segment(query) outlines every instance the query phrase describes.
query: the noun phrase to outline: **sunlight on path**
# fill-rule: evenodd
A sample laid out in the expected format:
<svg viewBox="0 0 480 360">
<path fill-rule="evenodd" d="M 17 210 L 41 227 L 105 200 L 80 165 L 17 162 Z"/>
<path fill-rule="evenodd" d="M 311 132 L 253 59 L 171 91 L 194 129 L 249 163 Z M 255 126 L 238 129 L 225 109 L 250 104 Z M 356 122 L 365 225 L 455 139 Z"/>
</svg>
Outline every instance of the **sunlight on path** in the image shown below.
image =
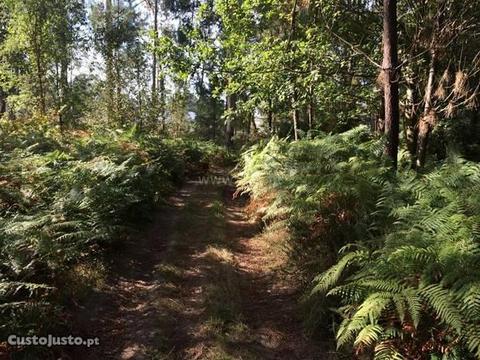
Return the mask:
<svg viewBox="0 0 480 360">
<path fill-rule="evenodd" d="M 83 325 L 96 330 L 96 335 L 102 339 L 102 346 L 77 358 L 81 359 L 321 359 L 328 358 L 303 335 L 299 321 L 295 317 L 296 289 L 281 283 L 274 270 L 281 257 L 272 253 L 261 236 L 256 236 L 259 230 L 258 226 L 248 220 L 243 212 L 241 200 L 231 200 L 232 192 L 224 186 L 187 183 L 184 188 L 171 198 L 168 205 L 158 211 L 152 226 L 141 240 L 128 245 L 122 256 L 126 258 L 115 270 L 116 277 L 92 299 L 93 308 Z"/>
</svg>

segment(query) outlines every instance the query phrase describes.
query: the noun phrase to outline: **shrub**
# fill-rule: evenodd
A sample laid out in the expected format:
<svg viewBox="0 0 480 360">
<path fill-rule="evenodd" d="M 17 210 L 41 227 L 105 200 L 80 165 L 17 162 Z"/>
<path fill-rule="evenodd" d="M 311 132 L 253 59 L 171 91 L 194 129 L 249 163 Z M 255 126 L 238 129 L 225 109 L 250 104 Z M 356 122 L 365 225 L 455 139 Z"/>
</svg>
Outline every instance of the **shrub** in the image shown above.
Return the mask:
<svg viewBox="0 0 480 360">
<path fill-rule="evenodd" d="M 295 233 L 295 240 L 292 244 L 291 254 L 305 270 L 307 274 L 323 269 L 334 262 L 338 251 L 346 243 L 362 238 L 371 222 L 370 210 L 375 206 L 375 199 L 386 181 L 391 175 L 389 169 L 380 162 L 383 147 L 381 142 L 370 138 L 367 128 L 359 127 L 348 132 L 336 135 L 326 136 L 311 141 L 305 140 L 289 143 L 285 140 L 273 139 L 268 144 L 256 146 L 244 153 L 237 175 L 240 190 L 250 194 L 254 202 L 266 199 L 267 206 L 262 209 L 264 221 L 285 221 L 290 229 Z"/>
<path fill-rule="evenodd" d="M 383 228 L 381 239 L 382 247 L 362 246 L 345 248 L 342 257 L 337 264 L 316 278 L 313 292 L 336 299 L 342 304 L 338 309 L 343 319 L 337 331 L 338 346 L 352 345 L 358 353 L 372 353 L 375 359 L 431 359 L 435 356 L 447 359 L 466 359 L 480 356 L 480 284 L 478 276 L 480 269 L 480 200 L 480 165 L 450 158 L 447 163 L 421 177 L 405 176 L 391 197 L 395 200 L 388 206 L 393 224 Z M 384 207 L 386 198 L 379 198 L 378 208 Z"/>
<path fill-rule="evenodd" d="M 212 145 L 161 139 L 153 136 L 146 136 L 133 131 L 89 130 L 62 133 L 33 121 L 17 128 L 4 122 L 0 154 L 0 321 L 0 336 L 12 333 L 33 331 L 37 334 L 47 330 L 38 327 L 43 323 L 45 327 L 56 322 L 37 320 L 42 316 L 50 317 L 59 315 L 62 289 L 56 286 L 59 279 L 74 266 L 101 257 L 103 251 L 126 237 L 135 227 L 137 223 L 148 219 L 155 204 L 163 199 L 186 175 L 195 162 L 204 162 L 204 169 L 215 150 Z"/>
<path fill-rule="evenodd" d="M 260 210 L 266 222 L 283 222 L 291 232 L 289 254 L 298 269 L 303 271 L 306 287 L 307 324 L 314 329 L 331 327 L 336 334 L 338 346 L 351 357 L 386 359 L 466 359 L 480 356 L 480 297 L 478 276 L 480 263 L 479 239 L 480 169 L 478 165 L 453 157 L 420 175 L 400 165 L 400 170 L 395 174 L 383 160 L 383 145 L 381 140 L 372 139 L 365 128 L 360 127 L 341 134 L 323 136 L 317 139 L 292 142 L 277 139 L 255 146 L 244 153 L 237 174 L 240 190 L 250 194 L 253 203 L 261 204 Z M 308 291 L 310 278 L 314 285 L 313 291 Z"/>
</svg>

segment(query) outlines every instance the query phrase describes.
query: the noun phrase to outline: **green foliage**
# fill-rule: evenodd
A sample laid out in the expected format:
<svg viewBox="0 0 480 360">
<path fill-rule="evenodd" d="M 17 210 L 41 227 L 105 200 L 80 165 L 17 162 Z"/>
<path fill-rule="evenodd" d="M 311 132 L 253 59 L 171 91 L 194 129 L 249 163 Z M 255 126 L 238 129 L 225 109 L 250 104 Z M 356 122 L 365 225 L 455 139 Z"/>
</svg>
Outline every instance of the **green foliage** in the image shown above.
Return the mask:
<svg viewBox="0 0 480 360">
<path fill-rule="evenodd" d="M 342 346 L 353 342 L 357 351 L 371 351 L 376 345 L 376 353 L 380 359 L 384 351 L 383 345 L 388 345 L 405 358 L 427 358 L 434 355 L 457 359 L 469 357 L 463 353 L 462 358 L 454 355 L 467 349 L 476 357 L 480 357 L 480 349 L 478 279 L 480 249 L 478 239 L 479 218 L 478 193 L 480 182 L 480 166 L 455 158 L 413 181 L 410 175 L 400 174 L 400 186 L 389 195 L 394 200 L 390 206 L 390 216 L 395 223 L 383 228 L 382 245 L 379 249 L 372 248 L 352 264 L 353 270 L 346 271 L 341 266 L 356 254 L 348 253 L 331 269 L 317 277 L 314 292 L 333 297 L 342 303 L 341 312 L 343 320 L 337 333 L 338 345 Z M 338 269 L 333 280 L 331 274 Z"/>
<path fill-rule="evenodd" d="M 0 146 L 0 315 L 1 322 L 0 334 L 4 335 L 22 329 L 28 332 L 34 325 L 37 333 L 46 330 L 39 327 L 41 323 L 50 324 L 55 322 L 29 321 L 29 316 L 51 316 L 56 301 L 66 289 L 57 284 L 59 278 L 76 264 L 87 262 L 100 256 L 104 250 L 120 242 L 134 230 L 138 223 L 148 220 L 154 206 L 189 173 L 204 171 L 218 154 L 213 144 L 162 139 L 154 136 L 145 136 L 135 131 L 93 130 L 60 133 L 51 124 L 35 118 L 31 123 L 14 124 L 10 122 L 2 122 L 2 139 Z"/>
<path fill-rule="evenodd" d="M 480 357 L 480 306 L 478 274 L 480 270 L 479 223 L 480 166 L 453 156 L 421 176 L 404 167 L 396 175 L 383 164 L 380 141 L 370 139 L 365 129 L 357 128 L 345 133 L 325 136 L 309 141 L 288 142 L 276 139 L 246 151 L 238 175 L 240 188 L 251 195 L 253 201 L 267 203 L 263 213 L 265 221 L 284 221 L 292 232 L 291 249 L 293 257 L 309 279 L 317 272 L 307 304 L 311 307 L 309 325 L 325 327 L 333 319 L 339 349 L 359 356 L 378 359 L 467 359 Z"/>
<path fill-rule="evenodd" d="M 302 266 L 310 273 L 331 265 L 336 253 L 343 245 L 361 238 L 365 231 L 370 231 L 371 217 L 370 210 L 376 201 L 375 196 L 381 189 L 387 178 L 391 176 L 388 166 L 381 166 L 382 142 L 371 138 L 366 127 L 360 127 L 342 134 L 320 137 L 311 141 L 304 140 L 292 143 L 283 140 L 273 139 L 266 144 L 260 144 L 245 152 L 238 176 L 238 185 L 242 191 L 250 193 L 254 201 L 270 200 L 264 212 L 264 220 L 287 219 L 291 229 L 295 231 L 297 240 L 292 246 L 292 257 L 305 259 L 305 253 L 308 259 Z M 323 241 L 317 241 L 320 235 Z"/>
</svg>

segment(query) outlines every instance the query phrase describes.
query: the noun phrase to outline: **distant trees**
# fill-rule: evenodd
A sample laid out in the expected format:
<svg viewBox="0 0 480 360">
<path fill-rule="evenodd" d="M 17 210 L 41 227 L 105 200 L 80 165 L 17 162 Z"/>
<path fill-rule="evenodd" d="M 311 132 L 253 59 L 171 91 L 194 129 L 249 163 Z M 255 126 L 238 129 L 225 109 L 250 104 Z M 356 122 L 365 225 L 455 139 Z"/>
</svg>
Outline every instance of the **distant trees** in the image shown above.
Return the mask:
<svg viewBox="0 0 480 360">
<path fill-rule="evenodd" d="M 22 102 L 28 101 L 28 93 L 32 94 L 35 107 L 41 114 L 46 114 L 49 109 L 59 112 L 62 108 L 68 106 L 69 91 L 68 70 L 75 56 L 74 48 L 79 46 L 81 39 L 79 28 L 84 22 L 84 11 L 82 2 L 78 0 L 52 0 L 48 1 L 26 0 L 15 1 L 11 0 L 5 0 L 3 6 L 5 11 L 3 21 L 3 41 L 0 51 L 1 57 L 5 59 L 5 66 L 2 70 L 1 83 L 0 87 L 4 88 L 8 96 L 10 92 L 24 97 L 11 101 L 12 106 L 21 106 Z"/>
<path fill-rule="evenodd" d="M 399 146 L 408 149 L 413 167 L 421 168 L 425 165 L 432 133 L 441 124 L 442 131 L 459 131 L 453 117 L 473 119 L 478 110 L 480 64 L 478 31 L 479 1 L 465 2 L 457 0 L 427 1 L 376 1 L 334 2 L 326 0 L 313 0 L 307 3 L 293 1 L 285 2 L 272 0 L 261 4 L 251 3 L 240 5 L 233 1 L 214 2 L 220 31 L 216 44 L 210 45 L 223 56 L 219 74 L 226 79 L 219 91 L 229 94 L 235 92 L 239 99 L 237 107 L 239 129 L 248 134 L 247 119 L 241 120 L 241 114 L 255 110 L 265 135 L 270 134 L 273 127 L 279 136 L 304 137 L 307 132 L 347 130 L 356 124 L 374 122 L 381 113 L 381 129 L 385 128 L 388 146 L 386 152 L 395 165 Z M 441 138 L 433 136 L 430 148 L 434 155 L 442 156 L 452 137 L 445 134 Z M 379 98 L 376 83 L 380 83 L 382 102 Z M 397 7 L 400 17 L 396 19 Z"/>
<path fill-rule="evenodd" d="M 400 23 L 403 36 L 400 49 L 404 57 L 404 64 L 402 68 L 403 83 L 407 96 L 404 101 L 408 135 L 405 136 L 414 166 L 421 168 L 425 163 L 430 135 L 439 124 L 453 130 L 454 124 L 465 116 L 470 117 L 479 110 L 478 100 L 480 63 L 478 49 L 480 45 L 477 34 L 479 27 L 477 19 L 480 14 L 478 1 L 467 2 L 452 0 L 443 0 L 424 4 L 420 2 L 400 2 L 400 9 L 405 15 Z"/>
<path fill-rule="evenodd" d="M 444 156 L 449 139 L 460 139 L 463 147 L 470 149 L 473 136 L 464 136 L 466 126 L 474 133 L 479 104 L 480 57 L 479 53 L 479 1 L 442 0 L 438 1 L 381 1 L 279 0 L 240 2 L 232 0 L 192 2 L 153 0 L 139 3 L 123 0 L 95 0 L 87 20 L 84 1 L 78 0 L 2 0 L 0 24 L 0 113 L 10 109 L 10 115 L 31 113 L 32 109 L 43 114 L 55 113 L 63 126 L 86 114 L 98 121 L 104 120 L 125 125 L 135 123 L 146 129 L 194 131 L 204 137 L 224 142 L 226 134 L 233 142 L 239 138 L 252 140 L 273 135 L 298 139 L 324 132 L 340 132 L 361 124 L 374 123 L 378 133 L 386 132 L 389 156 L 395 164 L 397 149 L 408 149 L 413 167 L 423 168 L 430 155 Z M 85 72 L 90 65 L 95 76 L 89 78 L 72 72 L 73 66 Z M 80 96 L 74 82 L 84 85 L 88 78 L 90 91 Z M 232 96 L 236 98 L 234 107 L 227 103 Z M 90 101 L 76 101 L 91 95 Z M 400 14 L 395 22 L 394 9 Z"/>
</svg>

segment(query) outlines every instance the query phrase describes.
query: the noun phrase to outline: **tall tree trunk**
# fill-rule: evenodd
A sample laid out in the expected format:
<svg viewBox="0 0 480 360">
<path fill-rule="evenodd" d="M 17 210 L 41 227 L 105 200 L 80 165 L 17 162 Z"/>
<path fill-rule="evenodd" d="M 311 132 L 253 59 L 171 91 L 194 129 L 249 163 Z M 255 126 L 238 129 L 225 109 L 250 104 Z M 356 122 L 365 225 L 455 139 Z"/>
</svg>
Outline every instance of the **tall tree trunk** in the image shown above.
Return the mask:
<svg viewBox="0 0 480 360">
<path fill-rule="evenodd" d="M 5 114 L 6 110 L 6 93 L 0 87 L 0 118 Z"/>
<path fill-rule="evenodd" d="M 46 114 L 46 108 L 45 89 L 43 71 L 43 67 L 41 57 L 41 51 L 38 46 L 35 52 L 36 52 L 36 57 L 35 55 L 36 61 L 37 73 L 38 89 L 39 89 L 38 93 L 38 97 L 40 109 L 41 114 Z"/>
<path fill-rule="evenodd" d="M 142 130 L 144 125 L 143 106 L 143 97 L 144 93 L 141 86 L 140 88 L 140 85 L 137 93 L 138 107 L 135 111 L 136 115 L 135 115 L 138 120 L 139 129 Z M 137 66 L 136 68 L 136 72 L 137 80 L 141 78 L 142 69 L 143 71 L 142 66 Z"/>
<path fill-rule="evenodd" d="M 249 131 L 250 133 L 250 128 L 253 132 L 253 134 L 256 134 L 257 132 L 257 128 L 255 120 L 255 111 L 252 111 L 250 115 L 250 118 L 249 123 L 250 121 L 249 127 Z"/>
<path fill-rule="evenodd" d="M 415 167 L 416 159 L 417 137 L 418 115 L 417 96 L 417 92 L 415 89 L 415 85 L 414 81 L 410 77 L 406 77 L 405 81 L 406 85 L 406 100 L 404 112 L 405 116 L 404 130 L 404 134 L 408 151 L 411 159 L 412 167 Z"/>
<path fill-rule="evenodd" d="M 225 129 L 225 141 L 227 148 L 231 148 L 233 144 L 234 129 L 231 116 L 229 114 L 229 118 L 226 120 Z M 229 112 L 232 112 L 236 110 L 236 97 L 235 93 L 227 96 L 226 107 Z"/>
<path fill-rule="evenodd" d="M 69 93 L 68 74 L 68 69 L 69 63 L 66 57 L 61 60 L 60 69 L 60 101 L 61 107 L 59 110 L 59 126 L 63 126 L 65 122 L 65 115 L 68 110 Z"/>
<path fill-rule="evenodd" d="M 268 109 L 267 120 L 269 133 L 272 134 L 273 132 L 273 105 L 272 100 L 270 97 L 268 105 Z"/>
<path fill-rule="evenodd" d="M 399 104 L 398 81 L 398 71 L 397 34 L 397 0 L 384 0 L 383 37 L 383 65 L 382 63 L 385 106 L 385 131 L 387 138 L 386 153 L 390 158 L 395 169 L 397 167 L 397 163 L 399 136 Z"/>
<path fill-rule="evenodd" d="M 160 99 L 159 108 L 160 115 L 161 129 L 163 133 L 166 129 L 166 104 L 165 83 L 165 78 L 162 74 L 158 77 L 159 85 L 158 83 L 159 95 L 159 101 Z"/>
<path fill-rule="evenodd" d="M 122 118 L 120 117 L 121 111 L 121 103 L 122 105 L 121 96 L 122 89 L 121 84 L 121 71 L 118 53 L 114 58 L 115 81 L 115 96 L 114 107 L 115 115 L 116 119 Z"/>
<path fill-rule="evenodd" d="M 310 93 L 310 99 L 308 105 L 308 122 L 309 130 L 311 130 L 313 129 L 315 118 L 314 120 L 314 115 L 315 109 L 314 111 L 313 96 L 311 91 Z"/>
<path fill-rule="evenodd" d="M 114 65 L 114 53 L 113 44 L 111 40 L 109 35 L 107 38 L 105 58 L 106 66 L 106 87 L 107 97 L 106 101 L 107 105 L 107 115 L 109 121 L 113 121 L 114 117 L 114 86 L 115 82 Z M 105 18 L 106 32 L 110 34 L 112 31 L 113 24 L 112 13 L 112 0 L 105 0 Z"/>
<path fill-rule="evenodd" d="M 152 57 L 153 55 L 152 64 L 152 102 L 155 108 L 157 101 L 157 93 L 156 89 L 157 83 L 157 53 L 156 55 L 158 40 L 158 0 L 154 0 L 154 10 L 153 8 L 154 16 L 154 28 L 153 37 L 154 35 L 153 44 L 153 50 Z"/>
<path fill-rule="evenodd" d="M 216 100 L 214 96 L 213 97 L 211 91 L 210 93 L 210 100 L 212 108 L 212 120 L 213 118 L 212 127 L 212 140 L 214 141 L 216 140 L 216 136 L 217 116 L 217 107 Z"/>
<path fill-rule="evenodd" d="M 296 84 L 294 84 L 295 89 L 294 90 L 292 98 L 293 117 L 292 118 L 293 122 L 293 126 L 294 140 L 298 140 L 298 131 L 299 113 L 297 101 L 298 97 L 296 86 Z M 287 44 L 287 50 L 291 52 L 291 43 L 295 36 L 296 22 L 297 10 L 298 0 L 294 0 L 294 1 L 291 13 L 291 19 L 289 36 Z M 292 68 L 294 64 L 293 56 L 292 59 Z"/>
<path fill-rule="evenodd" d="M 385 132 L 385 99 L 383 89 L 382 87 L 381 91 L 380 104 L 381 102 L 380 107 L 377 116 L 373 121 L 373 131 L 377 134 L 384 134 Z"/>
<path fill-rule="evenodd" d="M 424 111 L 420 120 L 418 128 L 418 134 L 416 158 L 416 167 L 419 168 L 423 167 L 425 163 L 428 138 L 431 130 L 436 120 L 436 114 L 432 106 L 433 94 L 436 60 L 436 53 L 433 47 L 430 53 L 431 55 L 429 72 L 427 84 L 425 91 L 424 103 L 425 103 Z"/>
<path fill-rule="evenodd" d="M 295 90 L 293 98 L 294 107 L 293 112 L 293 127 L 294 139 L 295 141 L 298 140 L 298 132 L 299 114 L 300 116 L 298 108 L 296 104 L 297 100 L 297 94 L 296 90 Z"/>
<path fill-rule="evenodd" d="M 119 116 L 122 112 L 122 103 L 121 96 L 122 92 L 121 75 L 121 68 L 119 52 L 120 50 L 117 48 L 114 52 L 114 59 L 113 57 L 114 62 L 115 80 L 115 104 L 114 108 L 116 119 L 123 120 L 123 116 Z M 121 7 L 121 0 L 117 0 L 116 19 L 120 18 L 122 10 Z"/>
<path fill-rule="evenodd" d="M 41 114 L 46 114 L 46 100 L 44 78 L 44 69 L 42 61 L 42 47 L 41 38 L 42 26 L 39 22 L 38 16 L 35 16 L 34 23 L 34 32 L 32 36 L 33 49 L 34 53 L 34 58 L 36 70 L 38 91 L 37 92 L 37 98 L 39 107 Z"/>
</svg>

